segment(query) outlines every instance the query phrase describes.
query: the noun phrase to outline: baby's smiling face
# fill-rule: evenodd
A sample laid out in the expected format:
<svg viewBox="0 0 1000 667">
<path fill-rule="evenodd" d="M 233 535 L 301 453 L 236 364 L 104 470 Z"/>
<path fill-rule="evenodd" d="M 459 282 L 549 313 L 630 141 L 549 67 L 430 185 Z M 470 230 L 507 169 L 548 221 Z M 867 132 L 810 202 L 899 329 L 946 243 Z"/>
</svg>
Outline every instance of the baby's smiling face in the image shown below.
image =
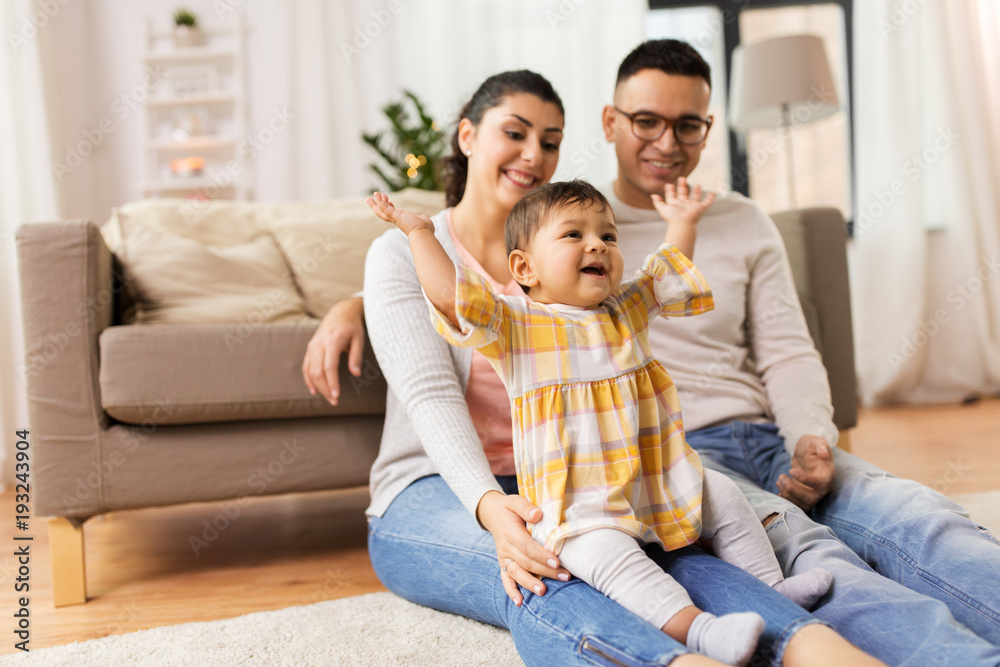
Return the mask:
<svg viewBox="0 0 1000 667">
<path fill-rule="evenodd" d="M 518 282 L 529 287 L 531 300 L 542 303 L 558 303 L 581 307 L 595 307 L 616 291 L 622 279 L 624 260 L 617 241 L 618 232 L 612 210 L 606 206 L 602 209 L 595 205 L 572 204 L 557 208 L 537 230 L 524 251 L 514 251 L 523 253 L 525 273 L 520 277 L 515 273 Z"/>
</svg>

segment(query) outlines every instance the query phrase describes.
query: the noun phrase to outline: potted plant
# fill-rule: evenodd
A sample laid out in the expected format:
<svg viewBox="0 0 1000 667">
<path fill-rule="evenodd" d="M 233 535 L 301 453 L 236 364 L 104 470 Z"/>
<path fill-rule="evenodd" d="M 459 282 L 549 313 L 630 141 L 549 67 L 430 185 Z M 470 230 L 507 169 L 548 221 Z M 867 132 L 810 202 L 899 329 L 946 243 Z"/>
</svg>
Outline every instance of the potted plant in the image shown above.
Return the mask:
<svg viewBox="0 0 1000 667">
<path fill-rule="evenodd" d="M 449 146 L 447 139 L 436 123 L 426 112 L 423 105 L 413 92 L 404 89 L 402 100 L 385 105 L 381 110 L 391 125 L 389 131 L 383 130 L 374 134 L 362 133 L 362 140 L 371 147 L 385 163 L 385 168 L 374 162 L 369 167 L 379 176 L 389 191 L 398 191 L 408 187 L 429 190 L 444 190 L 442 158 Z M 412 112 L 407 106 L 414 107 Z"/>
<path fill-rule="evenodd" d="M 173 14 L 174 26 L 174 40 L 175 46 L 179 48 L 200 46 L 203 42 L 203 36 L 201 31 L 198 26 L 197 16 L 192 12 L 187 9 L 182 7 L 177 9 Z"/>
</svg>

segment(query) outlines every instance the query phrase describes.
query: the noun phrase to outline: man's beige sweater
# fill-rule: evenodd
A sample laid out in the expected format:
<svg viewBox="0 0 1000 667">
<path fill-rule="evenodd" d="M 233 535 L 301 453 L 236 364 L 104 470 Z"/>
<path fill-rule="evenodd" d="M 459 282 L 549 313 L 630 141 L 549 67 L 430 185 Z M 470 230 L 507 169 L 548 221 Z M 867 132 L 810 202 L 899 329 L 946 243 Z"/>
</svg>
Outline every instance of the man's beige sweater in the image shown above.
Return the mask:
<svg viewBox="0 0 1000 667">
<path fill-rule="evenodd" d="M 812 341 L 800 307 L 783 242 L 775 225 L 757 204 L 736 192 L 718 199 L 699 222 L 693 260 L 713 290 L 715 310 L 692 318 L 658 318 L 650 324 L 650 343 L 659 361 L 668 369 L 678 389 L 686 432 L 739 419 L 776 422 L 790 452 L 800 437 L 807 434 L 821 435 L 833 446 L 838 434 L 832 422 L 832 408 L 826 371 Z M 662 241 L 666 225 L 654 209 L 638 209 L 620 202 L 610 184 L 601 190 L 611 203 L 619 229 L 619 242 L 628 272 L 639 265 L 650 249 Z"/>
</svg>

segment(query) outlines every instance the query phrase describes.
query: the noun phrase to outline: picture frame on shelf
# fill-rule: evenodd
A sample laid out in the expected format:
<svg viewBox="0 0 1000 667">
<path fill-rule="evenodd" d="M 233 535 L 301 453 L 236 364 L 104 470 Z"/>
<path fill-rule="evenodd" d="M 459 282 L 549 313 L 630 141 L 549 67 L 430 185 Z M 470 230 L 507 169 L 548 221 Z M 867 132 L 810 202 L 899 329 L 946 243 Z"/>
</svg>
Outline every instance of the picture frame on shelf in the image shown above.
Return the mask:
<svg viewBox="0 0 1000 667">
<path fill-rule="evenodd" d="M 199 65 L 173 66 L 164 75 L 170 92 L 175 98 L 193 97 L 215 93 L 221 90 L 219 83 L 220 78 L 217 67 L 211 64 L 203 64 Z"/>
</svg>

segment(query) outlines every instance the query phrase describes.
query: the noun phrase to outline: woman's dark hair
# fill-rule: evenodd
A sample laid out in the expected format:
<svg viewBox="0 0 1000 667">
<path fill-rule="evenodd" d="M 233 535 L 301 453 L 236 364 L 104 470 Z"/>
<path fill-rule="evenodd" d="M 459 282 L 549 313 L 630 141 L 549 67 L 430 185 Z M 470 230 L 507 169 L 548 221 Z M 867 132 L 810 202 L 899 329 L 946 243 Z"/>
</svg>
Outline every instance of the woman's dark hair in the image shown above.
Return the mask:
<svg viewBox="0 0 1000 667">
<path fill-rule="evenodd" d="M 474 126 L 478 126 L 485 112 L 501 103 L 506 96 L 518 93 L 529 93 L 546 102 L 551 102 L 557 106 L 561 114 L 565 113 L 561 100 L 549 81 L 539 74 L 528 70 L 502 72 L 486 79 L 459 112 L 455 130 L 451 140 L 452 153 L 444 162 L 445 185 L 447 206 L 453 206 L 459 203 L 464 195 L 468 173 L 468 157 L 463 153 L 459 144 L 458 125 L 463 118 L 468 118 Z"/>
</svg>

